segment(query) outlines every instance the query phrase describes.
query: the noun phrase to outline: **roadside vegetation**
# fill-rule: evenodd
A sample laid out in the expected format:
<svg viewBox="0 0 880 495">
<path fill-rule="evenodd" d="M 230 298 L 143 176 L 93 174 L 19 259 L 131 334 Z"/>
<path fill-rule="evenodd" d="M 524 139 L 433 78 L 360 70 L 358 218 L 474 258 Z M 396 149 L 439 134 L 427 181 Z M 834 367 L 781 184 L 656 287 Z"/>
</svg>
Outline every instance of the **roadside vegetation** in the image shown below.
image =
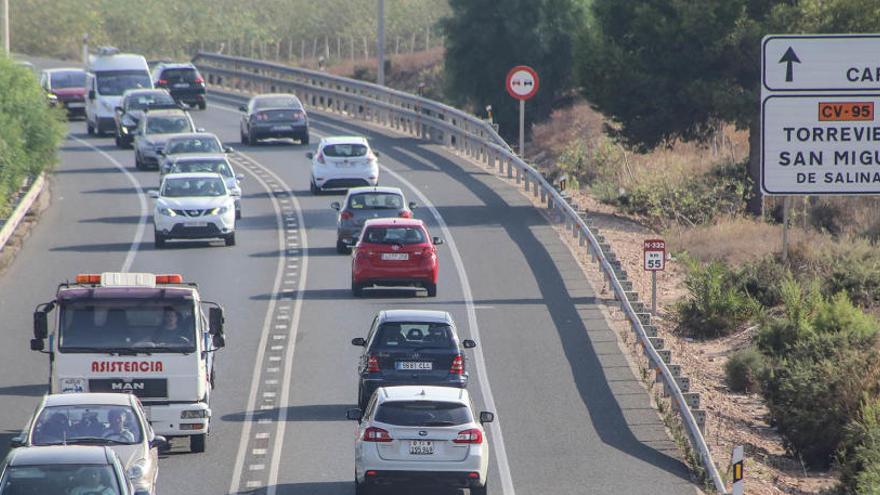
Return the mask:
<svg viewBox="0 0 880 495">
<path fill-rule="evenodd" d="M 14 206 L 14 200 L 21 191 L 26 182 L 36 177 L 45 169 L 54 165 L 57 158 L 57 150 L 65 131 L 64 118 L 60 111 L 50 108 L 34 74 L 27 68 L 17 66 L 8 58 L 0 56 L 0 226 Z"/>
</svg>

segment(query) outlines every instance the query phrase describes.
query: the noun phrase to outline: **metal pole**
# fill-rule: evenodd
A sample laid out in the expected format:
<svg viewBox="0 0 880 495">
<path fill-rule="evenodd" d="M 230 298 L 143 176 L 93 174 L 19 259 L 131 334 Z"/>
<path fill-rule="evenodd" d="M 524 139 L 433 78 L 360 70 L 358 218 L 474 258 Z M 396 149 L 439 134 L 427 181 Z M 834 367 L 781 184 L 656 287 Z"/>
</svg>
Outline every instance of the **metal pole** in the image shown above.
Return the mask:
<svg viewBox="0 0 880 495">
<path fill-rule="evenodd" d="M 790 196 L 785 196 L 783 202 L 783 228 L 782 251 L 782 261 L 785 262 L 787 261 L 789 238 L 788 240 L 789 235 L 788 235 L 790 200 Z"/>
<path fill-rule="evenodd" d="M 520 100 L 519 103 L 519 152 L 520 156 L 524 159 L 525 158 L 524 151 L 524 133 L 525 121 L 524 117 L 525 111 L 525 100 Z"/>
<path fill-rule="evenodd" d="M 652 270 L 651 273 L 652 287 L 651 310 L 652 315 L 657 316 L 657 270 Z"/>
<path fill-rule="evenodd" d="M 739 445 L 734 448 L 732 460 L 733 477 L 732 494 L 735 495 L 743 495 L 744 491 L 744 467 L 743 446 Z"/>
<path fill-rule="evenodd" d="M 84 33 L 82 40 L 82 60 L 84 67 L 88 67 L 88 59 L 89 49 L 88 47 L 89 37 L 88 33 Z"/>
<path fill-rule="evenodd" d="M 3 18 L 4 46 L 4 52 L 6 56 L 10 56 L 11 52 L 10 37 L 10 27 L 9 0 L 3 0 Z"/>
<path fill-rule="evenodd" d="M 381 86 L 385 86 L 384 61 L 385 54 L 384 49 L 384 0 L 378 0 L 378 22 L 377 45 L 378 64 L 377 75 L 377 83 Z"/>
</svg>

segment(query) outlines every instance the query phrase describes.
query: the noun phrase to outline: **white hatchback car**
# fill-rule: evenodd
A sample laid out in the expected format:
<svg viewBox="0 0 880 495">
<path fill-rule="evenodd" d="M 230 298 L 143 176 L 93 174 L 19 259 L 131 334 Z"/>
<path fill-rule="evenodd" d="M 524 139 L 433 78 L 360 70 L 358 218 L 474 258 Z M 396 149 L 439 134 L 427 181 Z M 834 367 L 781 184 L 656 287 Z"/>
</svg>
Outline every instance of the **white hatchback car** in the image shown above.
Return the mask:
<svg viewBox="0 0 880 495">
<path fill-rule="evenodd" d="M 478 420 L 474 418 L 470 399 L 466 389 L 432 386 L 396 386 L 378 388 L 369 401 L 365 412 L 355 408 L 347 412 L 348 418 L 359 421 L 355 447 L 355 488 L 358 495 L 371 494 L 377 486 L 394 484 L 468 487 L 472 495 L 486 495 L 489 457 L 489 445 L 482 425 L 494 421 L 494 413 L 481 411 Z"/>
<path fill-rule="evenodd" d="M 45 396 L 20 436 L 12 439 L 11 447 L 26 447 L 56 445 L 106 445 L 116 453 L 123 466 L 136 494 L 155 494 L 158 471 L 158 450 L 168 448 L 167 440 L 163 437 L 155 435 L 138 399 L 133 394 L 113 393 L 64 393 Z"/>
<path fill-rule="evenodd" d="M 379 175 L 378 154 L 372 151 L 366 138 L 358 136 L 338 136 L 322 138 L 315 153 L 309 152 L 305 155 L 312 160 L 310 189 L 313 194 L 328 190 L 345 190 L 352 187 L 373 186 L 378 185 Z"/>
<path fill-rule="evenodd" d="M 168 239 L 199 239 L 222 238 L 227 246 L 235 246 L 235 197 L 231 195 L 222 176 L 216 173 L 182 173 L 168 175 L 164 178 L 158 191 L 150 191 L 150 196 L 156 198 L 156 203 L 153 216 L 155 247 L 164 248 Z"/>
</svg>

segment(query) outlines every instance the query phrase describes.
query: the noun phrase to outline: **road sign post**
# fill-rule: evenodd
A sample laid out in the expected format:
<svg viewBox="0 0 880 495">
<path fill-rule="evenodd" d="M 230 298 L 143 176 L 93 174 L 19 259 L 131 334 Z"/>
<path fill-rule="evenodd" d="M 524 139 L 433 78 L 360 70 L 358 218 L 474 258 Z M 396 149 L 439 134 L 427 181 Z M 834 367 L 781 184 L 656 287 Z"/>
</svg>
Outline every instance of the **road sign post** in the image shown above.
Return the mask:
<svg viewBox="0 0 880 495">
<path fill-rule="evenodd" d="M 527 66 L 516 66 L 509 71 L 506 78 L 506 89 L 511 96 L 519 101 L 519 155 L 524 158 L 525 120 L 525 101 L 533 97 L 537 92 L 539 85 L 539 79 L 535 70 Z"/>
<path fill-rule="evenodd" d="M 732 460 L 733 481 L 732 494 L 735 495 L 744 495 L 744 477 L 743 454 L 743 445 L 739 445 L 734 448 Z"/>
<path fill-rule="evenodd" d="M 651 306 L 651 314 L 657 315 L 657 285 L 656 276 L 657 272 L 665 270 L 666 248 L 664 239 L 648 239 L 644 241 L 643 249 L 644 255 L 644 270 L 651 272 L 652 285 Z"/>
</svg>

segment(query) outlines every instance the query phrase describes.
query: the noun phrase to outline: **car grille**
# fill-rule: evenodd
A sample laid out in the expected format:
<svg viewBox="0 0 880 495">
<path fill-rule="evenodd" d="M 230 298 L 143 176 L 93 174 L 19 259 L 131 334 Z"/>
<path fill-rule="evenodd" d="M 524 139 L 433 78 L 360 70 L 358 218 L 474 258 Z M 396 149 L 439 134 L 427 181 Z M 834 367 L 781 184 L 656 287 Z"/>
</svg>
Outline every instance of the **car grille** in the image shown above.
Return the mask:
<svg viewBox="0 0 880 495">
<path fill-rule="evenodd" d="M 117 378 L 111 378 L 107 379 L 89 379 L 89 388 L 90 392 L 123 392 L 132 393 L 139 397 L 167 397 L 167 379 Z"/>
<path fill-rule="evenodd" d="M 328 180 L 323 184 L 322 188 L 330 189 L 339 188 L 348 188 L 364 186 L 368 186 L 370 185 L 368 181 L 364 179 L 350 178 L 346 178 L 342 179 L 332 179 Z"/>
<path fill-rule="evenodd" d="M 174 209 L 175 214 L 182 216 L 189 217 L 193 218 L 202 216 L 206 214 L 210 210 L 200 209 Z"/>
<path fill-rule="evenodd" d="M 221 233 L 219 229 L 215 224 L 211 223 L 204 227 L 198 227 L 186 226 L 183 224 L 178 223 L 173 226 L 171 230 L 171 235 L 185 237 L 189 236 L 196 237 L 202 237 L 219 236 Z"/>
</svg>

